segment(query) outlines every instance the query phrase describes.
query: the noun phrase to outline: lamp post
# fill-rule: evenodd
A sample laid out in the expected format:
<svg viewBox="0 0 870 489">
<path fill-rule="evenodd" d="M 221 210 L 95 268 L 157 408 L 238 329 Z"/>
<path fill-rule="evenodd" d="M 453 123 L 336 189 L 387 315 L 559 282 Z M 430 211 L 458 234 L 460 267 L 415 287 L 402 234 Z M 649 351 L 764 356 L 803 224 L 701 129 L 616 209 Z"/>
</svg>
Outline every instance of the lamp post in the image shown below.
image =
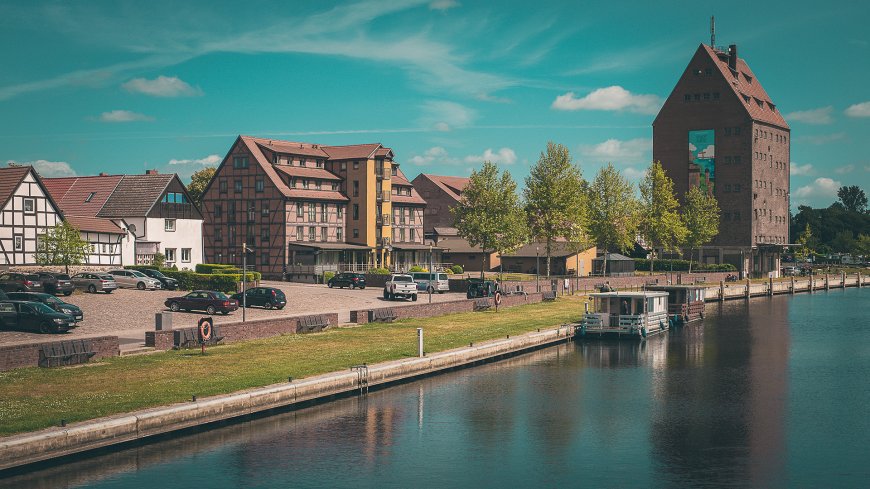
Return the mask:
<svg viewBox="0 0 870 489">
<path fill-rule="evenodd" d="M 244 323 L 246 320 L 246 275 L 247 269 L 246 260 L 247 254 L 249 250 L 246 243 L 243 243 L 242 247 L 243 259 L 243 265 L 241 277 L 242 285 L 242 299 L 243 321 Z"/>
<path fill-rule="evenodd" d="M 427 288 L 429 298 L 429 302 L 431 305 L 432 300 L 433 282 L 436 275 L 434 272 L 433 251 L 432 245 L 430 243 L 429 248 L 429 281 Z"/>
<path fill-rule="evenodd" d="M 539 277 L 539 248 L 537 245 L 536 247 L 536 292 L 540 292 Z"/>
</svg>

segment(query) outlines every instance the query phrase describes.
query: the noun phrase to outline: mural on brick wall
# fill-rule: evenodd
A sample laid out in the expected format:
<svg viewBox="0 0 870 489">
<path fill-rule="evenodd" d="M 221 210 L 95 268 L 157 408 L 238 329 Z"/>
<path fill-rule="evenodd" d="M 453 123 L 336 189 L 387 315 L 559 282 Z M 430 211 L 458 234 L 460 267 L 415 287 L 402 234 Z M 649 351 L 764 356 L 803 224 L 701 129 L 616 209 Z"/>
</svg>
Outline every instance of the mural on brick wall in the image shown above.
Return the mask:
<svg viewBox="0 0 870 489">
<path fill-rule="evenodd" d="M 697 186 L 707 194 L 712 196 L 714 192 L 715 174 L 715 130 L 697 130 L 688 132 L 689 160 L 689 187 Z"/>
</svg>

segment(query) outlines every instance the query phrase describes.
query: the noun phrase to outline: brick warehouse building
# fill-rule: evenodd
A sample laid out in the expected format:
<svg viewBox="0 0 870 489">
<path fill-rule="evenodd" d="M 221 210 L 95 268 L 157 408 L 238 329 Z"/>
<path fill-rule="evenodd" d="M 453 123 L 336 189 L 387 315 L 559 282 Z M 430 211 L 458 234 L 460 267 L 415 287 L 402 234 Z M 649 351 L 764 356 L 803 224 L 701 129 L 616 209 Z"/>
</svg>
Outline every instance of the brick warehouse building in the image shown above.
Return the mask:
<svg viewBox="0 0 870 489">
<path fill-rule="evenodd" d="M 289 279 L 310 280 L 328 270 L 365 270 L 377 266 L 390 266 L 399 249 L 394 250 L 392 239 L 395 235 L 403 242 L 396 247 L 409 252 L 402 258 L 413 258 L 413 252 L 423 245 L 422 228 L 422 209 L 426 204 L 400 172 L 391 149 L 378 144 L 331 146 L 238 136 L 204 192 L 202 207 L 204 219 L 203 237 L 206 262 L 242 264 L 242 243 L 249 247 L 248 262 L 267 276 L 277 277 L 286 272 Z M 392 223 L 400 213 L 403 232 L 394 233 Z M 402 202 L 394 217 L 393 199 Z M 399 182 L 394 189 L 391 183 L 394 178 Z"/>
<path fill-rule="evenodd" d="M 789 242 L 790 154 L 790 129 L 783 117 L 744 59 L 738 57 L 736 44 L 726 49 L 701 44 L 653 122 L 653 159 L 659 161 L 673 180 L 676 193 L 682 199 L 691 186 L 698 186 L 717 198 L 721 211 L 720 232 L 711 245 L 702 249 L 700 260 L 705 263 L 732 263 L 744 274 L 763 276 L 770 272 L 779 273 L 781 248 Z"/>
</svg>

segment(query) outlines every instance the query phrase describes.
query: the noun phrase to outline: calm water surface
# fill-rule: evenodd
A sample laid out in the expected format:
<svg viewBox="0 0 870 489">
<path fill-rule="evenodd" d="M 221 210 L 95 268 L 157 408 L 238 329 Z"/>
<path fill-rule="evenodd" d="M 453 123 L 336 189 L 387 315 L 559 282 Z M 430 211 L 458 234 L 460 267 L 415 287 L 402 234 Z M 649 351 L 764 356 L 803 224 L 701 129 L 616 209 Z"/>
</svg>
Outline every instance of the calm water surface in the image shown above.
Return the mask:
<svg viewBox="0 0 870 489">
<path fill-rule="evenodd" d="M 709 305 L 705 322 L 639 343 L 598 341 L 563 345 L 486 366 L 455 372 L 323 405 L 95 457 L 0 482 L 0 486 L 132 488 L 251 487 L 699 487 L 869 487 L 870 472 L 870 290 L 848 290 Z"/>
</svg>

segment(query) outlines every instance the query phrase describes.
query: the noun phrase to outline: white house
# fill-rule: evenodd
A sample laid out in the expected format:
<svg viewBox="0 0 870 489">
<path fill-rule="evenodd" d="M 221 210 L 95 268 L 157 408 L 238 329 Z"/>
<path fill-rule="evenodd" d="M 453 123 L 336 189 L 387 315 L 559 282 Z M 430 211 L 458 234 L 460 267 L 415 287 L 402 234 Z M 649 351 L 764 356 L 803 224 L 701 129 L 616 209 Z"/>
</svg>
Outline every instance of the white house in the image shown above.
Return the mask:
<svg viewBox="0 0 870 489">
<path fill-rule="evenodd" d="M 2 202 L 2 213 L 0 213 L 0 265 L 34 265 L 38 237 L 61 221 L 57 206 L 45 189 L 38 175 L 29 165 L 19 167 L 0 168 L 0 202 Z"/>
</svg>

